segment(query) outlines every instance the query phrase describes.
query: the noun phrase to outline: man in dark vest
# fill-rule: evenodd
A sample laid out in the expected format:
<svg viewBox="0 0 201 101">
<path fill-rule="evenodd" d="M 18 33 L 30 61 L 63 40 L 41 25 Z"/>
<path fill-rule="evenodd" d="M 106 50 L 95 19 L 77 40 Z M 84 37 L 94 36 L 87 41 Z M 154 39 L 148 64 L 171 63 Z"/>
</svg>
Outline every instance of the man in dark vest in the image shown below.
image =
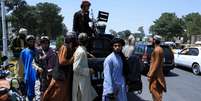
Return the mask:
<svg viewBox="0 0 201 101">
<path fill-rule="evenodd" d="M 91 22 L 91 19 L 89 17 L 89 10 L 91 3 L 87 0 L 83 0 L 81 4 L 81 10 L 80 10 L 74 14 L 73 23 L 73 31 L 77 33 L 77 34 L 82 33 L 87 33 L 88 37 L 91 37 L 93 32 L 92 28 L 89 26 L 89 22 Z"/>
</svg>

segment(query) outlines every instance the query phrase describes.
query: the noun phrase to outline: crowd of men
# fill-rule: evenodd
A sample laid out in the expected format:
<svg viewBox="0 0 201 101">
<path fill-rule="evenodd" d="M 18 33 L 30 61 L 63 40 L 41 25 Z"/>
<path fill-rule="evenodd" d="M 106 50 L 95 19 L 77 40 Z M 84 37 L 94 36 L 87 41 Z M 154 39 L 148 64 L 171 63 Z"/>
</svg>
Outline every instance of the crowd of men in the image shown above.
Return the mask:
<svg viewBox="0 0 201 101">
<path fill-rule="evenodd" d="M 96 90 L 92 86 L 90 79 L 91 74 L 95 73 L 94 69 L 88 67 L 88 53 L 86 47 L 89 38 L 86 33 L 79 33 L 78 37 L 74 34 L 70 33 L 65 36 L 63 45 L 56 51 L 49 47 L 50 43 L 50 40 L 48 36 L 42 36 L 40 39 L 40 44 L 36 48 L 35 41 L 35 37 L 32 35 L 28 35 L 25 39 L 26 47 L 22 49 L 19 58 L 19 64 L 21 64 L 18 68 L 18 78 L 21 78 L 21 83 L 25 86 L 23 90 L 29 101 L 32 101 L 35 97 L 35 84 L 38 79 L 40 83 L 40 95 L 39 99 L 42 101 L 53 101 L 57 100 L 62 101 L 93 101 L 97 96 Z M 104 75 L 103 88 L 102 101 L 127 101 L 127 91 L 128 91 L 126 78 L 124 74 L 125 62 L 128 58 L 133 56 L 128 54 L 133 52 L 133 44 L 130 44 L 126 47 L 124 47 L 125 43 L 123 39 L 118 38 L 114 38 L 111 45 L 113 52 L 106 57 L 104 61 L 103 67 L 104 67 L 103 71 Z M 154 101 L 162 101 L 162 92 L 166 90 L 166 86 L 162 68 L 163 51 L 160 46 L 160 41 L 159 36 L 154 36 L 152 41 L 155 46 L 152 56 L 151 65 L 147 77 L 150 83 L 149 87 L 150 91 L 153 96 Z M 129 38 L 129 43 L 134 40 Z M 123 47 L 125 51 L 123 51 Z"/>
<path fill-rule="evenodd" d="M 89 13 L 90 2 L 85 0 L 81 3 L 81 10 L 75 13 L 74 17 L 73 26 L 73 30 L 76 34 L 69 33 L 65 36 L 63 44 L 56 52 L 50 47 L 50 38 L 47 36 L 41 36 L 39 43 L 36 48 L 36 38 L 32 35 L 28 35 L 28 31 L 22 28 L 19 32 L 21 36 L 25 34 L 27 35 L 26 37 L 21 37 L 20 46 L 17 50 L 14 55 L 19 59 L 18 77 L 21 78 L 20 81 L 24 86 L 24 93 L 29 101 L 33 101 L 35 97 L 35 89 L 36 81 L 39 80 L 40 84 L 40 95 L 39 99 L 42 101 L 93 101 L 97 96 L 96 90 L 92 86 L 90 77 L 95 71 L 88 66 L 88 53 L 86 47 L 89 37 L 91 37 L 93 32 L 88 23 L 90 22 Z M 112 53 L 107 56 L 104 61 L 103 67 L 104 67 L 103 71 L 104 75 L 103 88 L 102 101 L 127 101 L 127 82 L 125 78 L 124 71 L 126 60 L 133 54 L 134 48 L 134 37 L 130 36 L 128 42 L 129 44 L 124 48 L 125 43 L 123 39 L 117 38 L 113 38 L 111 47 L 113 49 Z M 152 42 L 155 46 L 152 56 L 150 70 L 147 76 L 150 83 L 149 87 L 154 101 L 162 101 L 162 92 L 166 90 L 166 86 L 164 76 L 162 70 L 163 51 L 160 46 L 160 36 L 154 36 Z M 19 46 L 14 45 L 15 49 Z"/>
<path fill-rule="evenodd" d="M 29 101 L 33 100 L 35 96 L 35 86 L 36 80 L 40 80 L 40 101 L 53 101 L 57 100 L 62 101 L 92 101 L 97 95 L 96 91 L 93 88 L 90 82 L 90 74 L 94 74 L 94 70 L 88 67 L 87 52 L 85 46 L 88 41 L 88 36 L 84 33 L 80 33 L 77 38 L 76 35 L 70 34 L 66 35 L 63 45 L 59 48 L 58 52 L 49 47 L 50 43 L 49 37 L 43 35 L 40 39 L 40 45 L 37 47 L 35 47 L 35 37 L 32 35 L 28 35 L 25 40 L 26 46 L 21 52 L 19 58 L 19 64 L 20 64 L 18 72 L 18 78 L 21 78 L 21 81 L 25 86 L 23 90 L 25 94 Z"/>
</svg>

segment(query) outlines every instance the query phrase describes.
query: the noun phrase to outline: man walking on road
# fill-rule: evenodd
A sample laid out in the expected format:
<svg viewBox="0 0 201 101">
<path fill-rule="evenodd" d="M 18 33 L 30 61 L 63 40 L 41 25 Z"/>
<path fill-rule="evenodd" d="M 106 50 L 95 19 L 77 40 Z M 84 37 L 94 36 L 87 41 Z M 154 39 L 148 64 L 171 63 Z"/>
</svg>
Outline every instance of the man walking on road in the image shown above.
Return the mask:
<svg viewBox="0 0 201 101">
<path fill-rule="evenodd" d="M 155 48 L 154 49 L 151 56 L 151 62 L 149 71 L 147 75 L 147 76 L 149 83 L 149 89 L 152 95 L 153 101 L 162 101 L 162 95 L 163 91 L 166 92 L 166 84 L 163 72 L 163 50 L 160 46 L 161 37 L 157 35 L 156 34 L 153 38 L 153 44 Z"/>
</svg>

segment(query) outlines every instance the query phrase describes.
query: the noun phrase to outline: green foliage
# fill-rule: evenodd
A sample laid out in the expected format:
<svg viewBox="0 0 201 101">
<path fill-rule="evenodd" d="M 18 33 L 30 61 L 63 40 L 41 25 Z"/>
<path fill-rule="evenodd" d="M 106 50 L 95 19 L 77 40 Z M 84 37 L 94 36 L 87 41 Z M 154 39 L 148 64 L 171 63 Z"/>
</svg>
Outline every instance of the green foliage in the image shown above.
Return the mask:
<svg viewBox="0 0 201 101">
<path fill-rule="evenodd" d="M 5 0 L 5 6 L 7 7 L 7 11 L 10 11 L 17 8 L 28 4 L 26 2 L 25 0 Z"/>
<path fill-rule="evenodd" d="M 115 30 L 111 29 L 108 31 L 115 37 L 117 37 L 117 32 Z"/>
<path fill-rule="evenodd" d="M 21 28 L 22 27 L 27 28 L 30 34 L 35 34 L 36 32 L 38 23 L 37 22 L 37 17 L 36 8 L 35 6 L 31 6 L 25 5 L 26 6 L 22 6 L 17 9 L 13 11 L 12 16 L 11 15 L 9 20 L 11 20 L 13 27 L 17 29 L 17 30 Z"/>
<path fill-rule="evenodd" d="M 56 40 L 56 46 L 58 50 L 64 42 L 64 36 L 61 35 L 57 37 Z"/>
<path fill-rule="evenodd" d="M 49 36 L 53 38 L 56 38 L 56 34 L 61 34 L 63 29 L 63 23 L 62 25 L 63 17 L 60 15 L 59 14 L 61 10 L 61 8 L 54 4 L 50 3 L 46 3 L 48 2 L 44 3 L 40 3 L 36 5 L 36 9 L 38 13 L 38 19 L 39 27 L 41 28 L 40 32 L 44 33 L 44 34 Z"/>
<path fill-rule="evenodd" d="M 141 27 L 138 27 L 138 32 L 139 30 L 141 34 L 145 35 L 144 29 L 143 26 L 139 26 Z"/>
<path fill-rule="evenodd" d="M 62 34 L 63 30 L 66 30 L 66 28 L 64 29 L 63 21 L 63 17 L 64 16 L 60 15 L 61 8 L 59 7 L 55 4 L 45 2 L 47 3 L 39 3 L 35 6 L 23 5 L 19 4 L 19 5 L 13 12 L 11 18 L 10 16 L 10 21 L 11 21 L 13 25 L 17 30 L 22 27 L 27 28 L 30 34 L 32 34 L 40 36 L 41 34 L 46 35 L 48 35 L 51 39 L 55 40 L 57 35 Z"/>
<path fill-rule="evenodd" d="M 167 39 L 171 39 L 175 36 L 182 36 L 183 32 L 184 34 L 183 24 L 184 24 L 182 20 L 181 19 L 177 17 L 175 13 L 163 13 L 160 17 L 160 18 L 154 21 L 154 26 L 153 24 L 150 28 L 150 32 L 153 34 L 157 34 L 162 36 L 166 38 Z"/>
<path fill-rule="evenodd" d="M 185 16 L 183 16 L 183 19 L 185 23 L 185 27 L 187 36 L 194 35 L 200 35 L 201 33 L 201 15 L 198 13 L 191 13 Z"/>
<path fill-rule="evenodd" d="M 129 30 L 123 30 L 125 31 L 121 31 L 117 33 L 120 38 L 125 39 L 131 34 L 131 31 Z"/>
</svg>

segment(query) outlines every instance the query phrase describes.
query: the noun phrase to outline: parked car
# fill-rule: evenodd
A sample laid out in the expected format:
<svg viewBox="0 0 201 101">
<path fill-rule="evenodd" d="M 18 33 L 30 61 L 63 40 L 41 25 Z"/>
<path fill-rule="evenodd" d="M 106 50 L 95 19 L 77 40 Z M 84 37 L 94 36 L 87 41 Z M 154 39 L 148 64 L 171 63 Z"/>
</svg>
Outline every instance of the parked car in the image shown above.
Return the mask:
<svg viewBox="0 0 201 101">
<path fill-rule="evenodd" d="M 142 73 L 147 73 L 149 70 L 151 59 L 151 55 L 154 48 L 154 47 L 155 46 L 151 45 L 145 43 L 141 43 L 143 44 L 138 44 L 135 46 L 134 55 L 137 55 L 140 59 L 142 63 L 141 69 Z M 171 49 L 168 45 L 161 45 L 161 47 L 162 47 L 164 51 L 163 66 L 164 68 L 163 69 L 164 73 L 168 73 L 170 70 L 174 69 L 175 66 L 174 61 L 174 55 Z"/>
<path fill-rule="evenodd" d="M 186 67 L 192 69 L 192 72 L 196 75 L 200 74 L 201 72 L 201 66 L 200 68 L 201 62 L 201 46 L 196 46 L 198 47 L 191 47 L 185 48 L 179 52 L 174 54 L 175 60 L 175 64 L 178 65 Z"/>
<path fill-rule="evenodd" d="M 197 45 L 201 45 L 201 41 L 196 41 L 195 44 Z"/>
<path fill-rule="evenodd" d="M 53 40 L 51 40 L 50 43 L 50 47 L 54 50 L 56 50 L 56 42 Z"/>
<path fill-rule="evenodd" d="M 174 42 L 170 41 L 166 41 L 162 43 L 165 45 L 166 45 L 170 46 L 173 50 L 174 49 L 176 48 L 176 44 Z"/>
</svg>

